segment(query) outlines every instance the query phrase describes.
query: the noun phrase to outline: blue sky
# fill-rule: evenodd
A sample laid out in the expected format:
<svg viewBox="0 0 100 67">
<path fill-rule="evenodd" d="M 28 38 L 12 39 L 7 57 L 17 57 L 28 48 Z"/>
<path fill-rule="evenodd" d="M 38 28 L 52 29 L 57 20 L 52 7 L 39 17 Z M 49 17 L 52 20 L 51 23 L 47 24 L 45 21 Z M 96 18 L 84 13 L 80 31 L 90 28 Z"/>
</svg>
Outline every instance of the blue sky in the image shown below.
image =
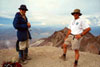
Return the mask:
<svg viewBox="0 0 100 67">
<path fill-rule="evenodd" d="M 34 25 L 65 25 L 69 24 L 69 23 L 73 17 L 72 16 L 70 13 L 75 9 L 77 8 L 81 9 L 81 11 L 83 15 L 82 17 L 84 18 L 87 17 L 96 16 L 100 16 L 100 0 L 0 0 L 0 15 L 1 17 L 14 18 L 15 13 L 19 11 L 18 8 L 19 8 L 21 4 L 26 4 L 29 11 L 27 13 L 28 19 L 29 17 L 29 22 L 30 22 Z M 88 21 L 87 19 L 88 23 L 91 23 Z"/>
</svg>

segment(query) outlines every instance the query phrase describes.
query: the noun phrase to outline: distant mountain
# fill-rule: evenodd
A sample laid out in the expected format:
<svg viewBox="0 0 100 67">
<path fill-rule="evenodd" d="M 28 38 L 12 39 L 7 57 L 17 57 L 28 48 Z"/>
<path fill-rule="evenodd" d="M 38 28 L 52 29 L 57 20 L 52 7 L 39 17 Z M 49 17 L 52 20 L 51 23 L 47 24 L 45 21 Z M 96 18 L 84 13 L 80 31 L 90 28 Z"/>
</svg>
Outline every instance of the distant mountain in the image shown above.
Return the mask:
<svg viewBox="0 0 100 67">
<path fill-rule="evenodd" d="M 12 20 L 13 19 L 9 18 L 0 17 L 0 24 L 12 24 Z"/>
<path fill-rule="evenodd" d="M 64 42 L 64 39 L 66 35 L 68 28 L 65 28 L 59 31 L 55 31 L 52 35 L 47 38 L 43 38 L 34 42 L 31 46 L 40 46 L 49 45 L 57 47 L 61 47 Z M 93 34 L 89 33 L 88 33 L 84 36 L 83 36 L 81 41 L 80 44 L 81 45 L 80 48 L 81 51 L 85 51 L 93 53 L 100 54 L 100 44 L 99 40 L 100 42 L 100 37 L 95 37 Z M 67 47 L 70 49 L 71 49 L 71 46 Z"/>
<path fill-rule="evenodd" d="M 54 27 L 33 27 L 31 28 L 32 32 L 31 30 L 32 37 L 37 39 L 47 37 L 49 36 L 54 32 L 58 30 L 60 30 L 60 28 Z"/>
<path fill-rule="evenodd" d="M 1 23 L 0 28 L 0 49 L 5 48 L 15 47 L 15 44 L 17 39 L 16 35 L 16 31 L 13 27 L 12 22 L 13 24 L 13 19 L 9 18 L 0 17 L 0 25 Z M 51 36 L 55 31 L 58 31 L 64 28 L 63 26 L 34 26 L 34 24 L 31 28 L 31 32 L 30 30 L 33 39 L 32 39 L 31 43 L 32 42 L 35 40 L 37 40 L 41 38 L 47 38 Z M 90 27 L 92 28 L 91 33 L 96 36 L 100 35 L 100 29 L 99 31 L 100 27 L 100 26 L 95 26 L 97 27 Z M 3 23 L 3 27 L 2 25 Z"/>
<path fill-rule="evenodd" d="M 97 27 L 91 27 L 91 31 L 90 31 L 93 35 L 98 36 L 100 35 L 100 26 L 95 26 Z"/>
</svg>

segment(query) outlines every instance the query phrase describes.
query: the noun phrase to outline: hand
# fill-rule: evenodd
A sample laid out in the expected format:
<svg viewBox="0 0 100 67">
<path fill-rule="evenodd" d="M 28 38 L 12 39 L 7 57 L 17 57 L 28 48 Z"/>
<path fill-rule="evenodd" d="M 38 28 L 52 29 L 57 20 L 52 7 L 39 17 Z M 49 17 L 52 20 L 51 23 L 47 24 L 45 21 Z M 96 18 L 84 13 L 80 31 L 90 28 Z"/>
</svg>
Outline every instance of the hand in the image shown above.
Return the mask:
<svg viewBox="0 0 100 67">
<path fill-rule="evenodd" d="M 29 29 L 31 26 L 31 25 L 28 21 L 27 25 Z"/>
<path fill-rule="evenodd" d="M 77 39 L 80 39 L 82 37 L 79 33 L 79 35 L 75 35 L 76 40 Z"/>
</svg>

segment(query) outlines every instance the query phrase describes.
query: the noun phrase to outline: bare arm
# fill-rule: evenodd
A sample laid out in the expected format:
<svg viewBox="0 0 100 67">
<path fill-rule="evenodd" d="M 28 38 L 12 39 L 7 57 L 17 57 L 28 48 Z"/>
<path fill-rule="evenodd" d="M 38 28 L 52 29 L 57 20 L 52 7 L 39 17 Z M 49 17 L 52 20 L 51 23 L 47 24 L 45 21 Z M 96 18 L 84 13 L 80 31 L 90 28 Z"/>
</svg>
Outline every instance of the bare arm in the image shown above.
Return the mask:
<svg viewBox="0 0 100 67">
<path fill-rule="evenodd" d="M 90 27 L 88 28 L 86 28 L 82 33 L 75 36 L 75 38 L 79 39 L 80 38 L 84 35 L 88 33 L 91 29 Z"/>
<path fill-rule="evenodd" d="M 81 33 L 81 37 L 82 36 L 88 33 L 91 29 L 90 27 L 88 28 L 87 28 Z"/>
</svg>

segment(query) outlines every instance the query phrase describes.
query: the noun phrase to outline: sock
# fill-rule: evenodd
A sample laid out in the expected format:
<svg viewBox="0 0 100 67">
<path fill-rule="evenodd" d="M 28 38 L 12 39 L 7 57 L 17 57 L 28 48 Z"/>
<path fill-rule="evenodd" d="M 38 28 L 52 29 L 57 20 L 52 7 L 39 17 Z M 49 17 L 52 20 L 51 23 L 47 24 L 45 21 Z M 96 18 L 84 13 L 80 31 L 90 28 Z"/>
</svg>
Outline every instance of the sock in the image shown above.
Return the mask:
<svg viewBox="0 0 100 67">
<path fill-rule="evenodd" d="M 78 60 L 74 60 L 76 61 L 73 63 L 77 65 L 78 64 Z"/>
<path fill-rule="evenodd" d="M 64 57 L 66 57 L 66 54 L 63 54 Z"/>
<path fill-rule="evenodd" d="M 27 55 L 28 53 L 28 49 L 27 47 L 24 51 Z"/>
<path fill-rule="evenodd" d="M 28 49 L 27 47 L 24 51 L 25 56 L 27 57 L 28 55 Z"/>
<path fill-rule="evenodd" d="M 19 50 L 19 58 L 23 58 L 23 50 Z"/>
</svg>

